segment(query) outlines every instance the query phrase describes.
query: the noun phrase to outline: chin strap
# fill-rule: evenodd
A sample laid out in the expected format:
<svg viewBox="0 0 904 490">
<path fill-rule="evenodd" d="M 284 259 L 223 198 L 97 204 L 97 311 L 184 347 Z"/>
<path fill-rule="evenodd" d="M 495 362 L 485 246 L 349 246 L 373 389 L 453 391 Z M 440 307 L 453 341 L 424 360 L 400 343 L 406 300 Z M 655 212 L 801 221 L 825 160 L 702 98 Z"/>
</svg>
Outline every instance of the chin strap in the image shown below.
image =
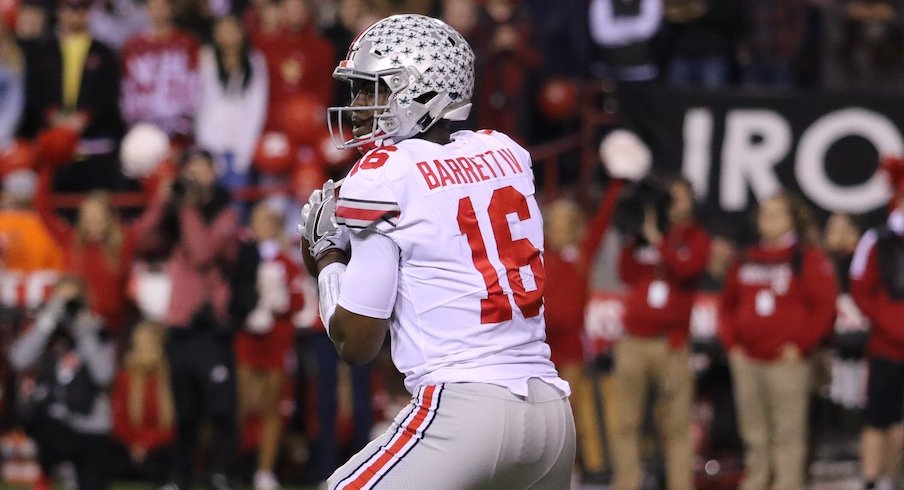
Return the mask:
<svg viewBox="0 0 904 490">
<path fill-rule="evenodd" d="M 319 305 L 320 317 L 329 337 L 330 323 L 338 302 L 342 279 L 346 270 L 346 265 L 339 262 L 335 262 L 326 266 L 318 275 Z"/>
</svg>

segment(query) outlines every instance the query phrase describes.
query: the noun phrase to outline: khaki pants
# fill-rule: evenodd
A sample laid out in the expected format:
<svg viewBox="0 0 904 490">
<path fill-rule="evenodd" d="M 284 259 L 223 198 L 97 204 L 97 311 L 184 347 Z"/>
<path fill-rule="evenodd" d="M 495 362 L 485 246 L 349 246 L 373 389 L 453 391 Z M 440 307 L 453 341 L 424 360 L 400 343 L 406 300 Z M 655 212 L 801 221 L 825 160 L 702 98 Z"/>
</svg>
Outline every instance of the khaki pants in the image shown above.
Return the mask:
<svg viewBox="0 0 904 490">
<path fill-rule="evenodd" d="M 673 350 L 666 339 L 657 338 L 649 339 L 628 336 L 619 341 L 615 349 L 615 373 L 619 427 L 615 435 L 613 454 L 616 490 L 638 490 L 641 486 L 643 473 L 641 461 L 640 441 L 649 387 L 654 385 L 656 392 L 655 417 L 665 451 L 668 490 L 691 490 L 693 486 L 693 451 L 690 431 L 693 394 L 693 374 L 687 349 Z"/>
<path fill-rule="evenodd" d="M 759 362 L 745 358 L 731 359 L 735 397 L 740 430 L 745 446 L 745 477 L 740 490 L 800 490 L 805 488 L 805 475 L 808 399 L 810 376 L 810 365 L 805 359 L 792 361 Z"/>
<path fill-rule="evenodd" d="M 582 365 L 567 364 L 557 367 L 560 377 L 569 383 L 572 393 L 570 398 L 576 426 L 578 459 L 584 474 L 602 474 L 610 463 L 606 461 L 605 447 L 611 447 L 612 435 L 616 429 L 618 417 L 616 411 L 613 375 L 595 376 L 585 373 Z M 597 391 L 601 396 L 601 400 L 597 400 Z"/>
</svg>

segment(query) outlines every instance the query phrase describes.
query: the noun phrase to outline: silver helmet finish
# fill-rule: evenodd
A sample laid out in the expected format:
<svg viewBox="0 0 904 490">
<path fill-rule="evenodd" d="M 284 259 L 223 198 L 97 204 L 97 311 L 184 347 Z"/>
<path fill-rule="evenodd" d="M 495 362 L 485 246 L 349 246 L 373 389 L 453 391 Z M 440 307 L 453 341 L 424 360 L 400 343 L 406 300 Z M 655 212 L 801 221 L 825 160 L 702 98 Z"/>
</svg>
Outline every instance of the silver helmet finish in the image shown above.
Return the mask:
<svg viewBox="0 0 904 490">
<path fill-rule="evenodd" d="M 440 119 L 465 120 L 470 112 L 474 81 L 474 53 L 463 37 L 451 27 L 438 19 L 416 14 L 404 14 L 388 17 L 377 22 L 363 32 L 353 41 L 345 58 L 333 72 L 334 78 L 347 82 L 373 83 L 376 105 L 331 107 L 328 113 L 329 129 L 334 143 L 340 148 L 381 145 L 384 140 L 398 142 L 425 131 Z M 372 129 L 369 133 L 348 139 L 344 127 L 354 111 L 374 111 Z M 388 87 L 389 93 L 384 104 L 380 104 L 382 94 Z"/>
</svg>

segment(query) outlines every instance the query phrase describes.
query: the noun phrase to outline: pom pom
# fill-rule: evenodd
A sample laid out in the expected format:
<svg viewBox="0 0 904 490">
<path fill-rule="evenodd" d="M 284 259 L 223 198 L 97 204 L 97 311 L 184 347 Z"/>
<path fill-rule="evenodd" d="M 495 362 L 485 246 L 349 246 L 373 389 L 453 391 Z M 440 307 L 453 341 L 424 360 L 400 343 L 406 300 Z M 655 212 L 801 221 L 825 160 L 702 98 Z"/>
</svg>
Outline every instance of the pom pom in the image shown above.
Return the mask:
<svg viewBox="0 0 904 490">
<path fill-rule="evenodd" d="M 646 176 L 652 166 L 652 155 L 649 149 L 634 132 L 621 129 L 617 129 L 608 134 L 601 142 L 599 150 L 601 160 L 610 175 L 615 178 L 636 181 Z"/>
<path fill-rule="evenodd" d="M 170 141 L 167 135 L 155 125 L 147 123 L 140 123 L 133 126 L 123 139 L 120 150 L 120 157 L 122 164 L 122 173 L 128 177 L 138 179 L 147 177 L 153 174 L 161 162 L 168 156 L 170 149 Z"/>
</svg>

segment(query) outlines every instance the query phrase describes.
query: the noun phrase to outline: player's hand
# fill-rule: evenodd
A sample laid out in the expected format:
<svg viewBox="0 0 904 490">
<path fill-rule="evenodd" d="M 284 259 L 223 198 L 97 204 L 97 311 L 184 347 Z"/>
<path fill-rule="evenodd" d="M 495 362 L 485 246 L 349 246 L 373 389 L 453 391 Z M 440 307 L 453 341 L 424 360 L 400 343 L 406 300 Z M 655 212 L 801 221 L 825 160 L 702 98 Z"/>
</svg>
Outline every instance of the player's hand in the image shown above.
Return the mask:
<svg viewBox="0 0 904 490">
<path fill-rule="evenodd" d="M 301 224 L 299 230 L 303 238 L 302 243 L 307 242 L 311 257 L 316 261 L 331 251 L 341 251 L 347 254 L 349 250 L 349 231 L 344 227 L 337 224 L 335 213 L 336 203 L 335 183 L 330 179 L 324 184 L 323 188 L 312 193 L 307 204 L 303 206 Z"/>
</svg>

